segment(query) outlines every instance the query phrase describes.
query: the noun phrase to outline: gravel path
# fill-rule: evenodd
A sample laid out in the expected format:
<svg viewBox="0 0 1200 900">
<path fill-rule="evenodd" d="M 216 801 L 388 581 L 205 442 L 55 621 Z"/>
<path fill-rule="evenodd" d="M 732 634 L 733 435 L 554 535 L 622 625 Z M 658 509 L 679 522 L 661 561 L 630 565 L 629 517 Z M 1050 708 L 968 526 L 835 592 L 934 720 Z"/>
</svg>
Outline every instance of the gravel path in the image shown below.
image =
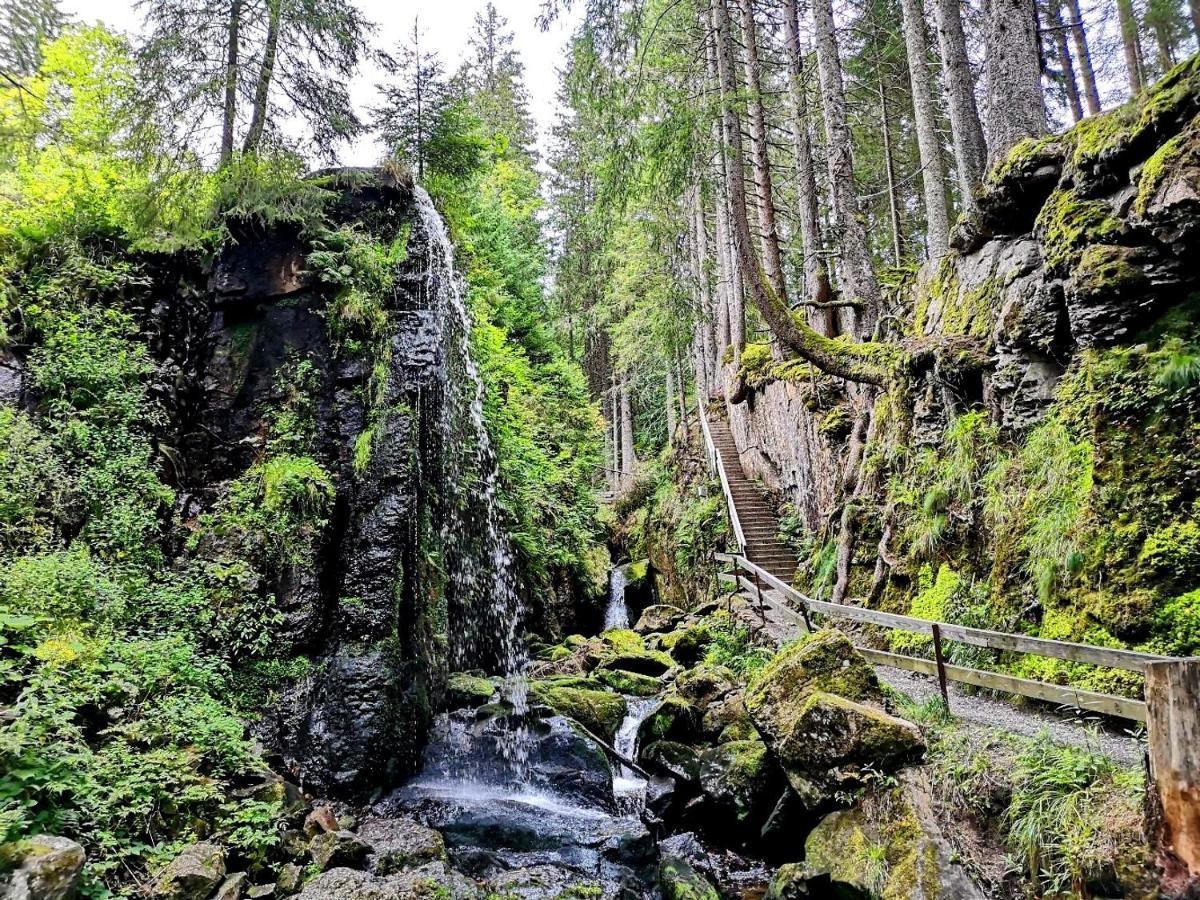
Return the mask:
<svg viewBox="0 0 1200 900">
<path fill-rule="evenodd" d="M 1031 737 L 1047 734 L 1057 744 L 1074 746 L 1105 755 L 1125 765 L 1140 766 L 1143 758 L 1143 743 L 1132 731 L 1133 723 L 1128 723 L 1129 730 L 1123 730 L 1120 721 L 1087 715 L 1077 710 L 1057 710 L 1034 701 L 1018 706 L 1012 701 L 981 693 L 969 693 L 952 681 L 948 686 L 951 715 L 961 724 L 986 729 L 1005 731 Z M 876 670 L 881 680 L 918 703 L 940 696 L 936 678 L 900 669 L 877 666 Z M 752 627 L 765 624 L 767 632 L 779 643 L 796 637 L 803 627 L 794 612 L 769 606 L 765 610 L 765 623 L 755 610 L 744 607 L 738 611 Z M 753 604 L 754 598 L 742 595 Z"/>
<path fill-rule="evenodd" d="M 948 687 L 951 713 L 957 722 L 989 729 L 1000 730 L 1036 738 L 1045 732 L 1055 744 L 1074 746 L 1105 755 L 1126 765 L 1137 766 L 1142 763 L 1143 743 L 1130 731 L 1124 731 L 1112 720 L 1093 717 L 1076 710 L 1059 711 L 1034 701 L 1020 707 L 1011 701 L 980 693 L 970 695 L 953 682 Z M 881 680 L 919 703 L 940 696 L 936 679 L 904 670 L 877 666 L 876 671 Z"/>
</svg>

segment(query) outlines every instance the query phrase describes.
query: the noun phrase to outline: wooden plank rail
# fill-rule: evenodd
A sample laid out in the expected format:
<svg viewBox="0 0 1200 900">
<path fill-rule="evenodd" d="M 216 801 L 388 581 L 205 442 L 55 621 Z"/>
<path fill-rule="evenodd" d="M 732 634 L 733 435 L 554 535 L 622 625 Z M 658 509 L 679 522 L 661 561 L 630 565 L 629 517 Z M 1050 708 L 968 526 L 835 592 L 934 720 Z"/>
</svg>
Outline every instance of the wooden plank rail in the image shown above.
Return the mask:
<svg viewBox="0 0 1200 900">
<path fill-rule="evenodd" d="M 1132 651 L 1098 647 L 962 626 L 811 599 L 740 555 L 718 554 L 718 558 L 756 576 L 770 588 L 757 594 L 779 609 L 782 601 L 790 600 L 809 612 L 848 619 L 893 629 L 932 635 L 935 623 L 944 639 L 997 650 L 1027 653 L 1143 673 L 1148 665 L 1170 658 Z M 1044 683 L 1001 673 L 943 664 L 943 670 L 948 680 L 1140 722 L 1147 721 L 1147 705 L 1138 700 Z M 872 663 L 937 676 L 939 662 L 859 646 L 860 651 Z M 721 574 L 722 582 L 736 585 L 754 596 L 760 587 L 743 575 Z M 795 620 L 803 626 L 802 615 L 795 613 Z"/>
</svg>

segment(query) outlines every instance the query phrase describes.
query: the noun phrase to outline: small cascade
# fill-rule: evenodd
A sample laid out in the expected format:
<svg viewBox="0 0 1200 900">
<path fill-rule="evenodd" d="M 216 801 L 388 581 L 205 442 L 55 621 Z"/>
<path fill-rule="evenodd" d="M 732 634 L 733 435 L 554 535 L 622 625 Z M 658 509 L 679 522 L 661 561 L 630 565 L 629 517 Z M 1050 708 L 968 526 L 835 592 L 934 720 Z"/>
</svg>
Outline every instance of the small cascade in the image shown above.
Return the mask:
<svg viewBox="0 0 1200 900">
<path fill-rule="evenodd" d="M 621 756 L 633 760 L 637 751 L 637 737 L 640 726 L 658 704 L 657 698 L 641 698 L 627 697 L 627 713 L 615 737 L 613 746 Z M 614 796 L 619 810 L 625 813 L 638 813 L 644 805 L 647 787 L 647 780 L 625 764 L 618 762 L 618 771 L 614 774 L 613 785 Z"/>
<path fill-rule="evenodd" d="M 443 220 L 426 191 L 416 186 L 414 193 L 418 216 L 428 241 L 428 289 L 440 294 L 443 307 L 452 350 L 447 388 L 453 397 L 447 421 L 437 423 L 458 467 L 441 478 L 447 512 L 441 535 L 445 543 L 451 663 L 456 670 L 491 665 L 506 677 L 502 698 L 512 709 L 509 724 L 497 741 L 497 748 L 510 767 L 509 777 L 519 784 L 528 753 L 528 739 L 523 722 L 528 708 L 527 686 L 522 674 L 528 658 L 519 631 L 525 612 L 512 572 L 512 545 L 501 523 L 497 503 L 498 465 L 484 419 L 484 385 L 471 351 L 471 316 L 466 304 L 464 280 L 454 268 L 454 250 Z"/>
<path fill-rule="evenodd" d="M 625 597 L 625 592 L 628 579 L 625 567 L 619 566 L 612 569 L 610 576 L 610 589 L 609 600 L 605 613 L 604 626 L 605 630 L 617 628 L 626 629 L 630 627 L 629 615 Z"/>
</svg>

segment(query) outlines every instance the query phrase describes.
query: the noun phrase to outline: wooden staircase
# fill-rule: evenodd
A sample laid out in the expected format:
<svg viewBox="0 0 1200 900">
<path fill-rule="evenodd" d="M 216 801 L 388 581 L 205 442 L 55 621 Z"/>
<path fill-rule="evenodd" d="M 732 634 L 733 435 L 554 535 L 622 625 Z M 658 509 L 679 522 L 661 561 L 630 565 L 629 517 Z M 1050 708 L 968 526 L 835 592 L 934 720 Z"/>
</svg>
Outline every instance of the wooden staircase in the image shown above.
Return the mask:
<svg viewBox="0 0 1200 900">
<path fill-rule="evenodd" d="M 778 536 L 778 520 L 759 489 L 744 473 L 735 440 L 724 416 L 711 415 L 708 422 L 713 442 L 720 454 L 734 504 L 746 540 L 745 555 L 749 560 L 790 585 L 799 562 L 794 552 L 781 542 Z"/>
</svg>

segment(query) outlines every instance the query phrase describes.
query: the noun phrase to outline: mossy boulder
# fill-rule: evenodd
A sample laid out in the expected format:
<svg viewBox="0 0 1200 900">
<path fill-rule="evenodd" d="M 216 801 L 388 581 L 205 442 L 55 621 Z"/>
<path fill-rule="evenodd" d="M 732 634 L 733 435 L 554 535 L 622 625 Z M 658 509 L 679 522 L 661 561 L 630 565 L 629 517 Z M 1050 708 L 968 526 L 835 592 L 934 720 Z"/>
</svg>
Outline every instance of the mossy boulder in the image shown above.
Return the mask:
<svg viewBox="0 0 1200 900">
<path fill-rule="evenodd" d="M 386 818 L 370 818 L 363 822 L 358 831 L 358 836 L 370 846 L 369 870 L 378 875 L 387 875 L 436 861 L 444 861 L 446 857 L 445 841 L 440 833 L 415 821 L 399 817 Z"/>
<path fill-rule="evenodd" d="M 879 684 L 872 668 L 841 631 L 830 629 L 815 633 L 782 649 L 761 671 L 746 695 L 746 704 L 752 715 L 755 708 L 778 707 L 813 691 L 824 691 L 857 701 L 882 699 Z"/>
<path fill-rule="evenodd" d="M 311 840 L 308 849 L 314 865 L 320 872 L 331 868 L 346 867 L 356 867 L 362 864 L 371 850 L 370 845 L 348 830 L 317 833 Z"/>
<path fill-rule="evenodd" d="M 664 604 L 655 604 L 647 607 L 642 613 L 633 629 L 636 632 L 643 635 L 654 632 L 660 632 L 669 630 L 685 616 L 684 611 L 675 606 Z"/>
<path fill-rule="evenodd" d="M 583 687 L 579 684 L 592 684 L 584 680 L 550 679 L 530 682 L 530 694 L 533 699 L 548 706 L 561 715 L 575 720 L 588 730 L 608 741 L 613 739 L 627 711 L 626 701 L 619 695 L 598 687 Z"/>
<path fill-rule="evenodd" d="M 659 880 L 664 900 L 721 900 L 720 894 L 699 872 L 683 859 L 670 855 L 663 855 L 659 865 Z"/>
<path fill-rule="evenodd" d="M 732 835 L 736 829 L 743 839 L 754 835 L 773 808 L 784 786 L 783 776 L 776 762 L 771 758 L 765 743 L 759 740 L 732 741 L 704 752 L 700 759 L 700 783 L 707 800 L 719 814 L 711 817 L 711 825 Z M 746 825 L 756 826 L 750 833 L 744 830 Z"/>
<path fill-rule="evenodd" d="M 660 651 L 647 649 L 641 636 L 632 630 L 622 629 L 613 629 L 603 633 L 588 651 L 589 657 L 593 659 L 596 668 L 617 669 L 653 677 L 660 676 L 673 667 L 674 663 L 670 656 Z"/>
<path fill-rule="evenodd" d="M 816 691 L 782 711 L 750 710 L 757 729 L 783 766 L 793 790 L 811 806 L 819 805 L 830 792 L 846 790 L 858 784 L 865 771 L 894 771 L 918 758 L 924 750 L 924 742 L 918 729 L 910 723 L 870 706 L 822 691 Z"/>
<path fill-rule="evenodd" d="M 155 900 L 205 900 L 221 882 L 226 873 L 224 851 L 219 845 L 204 842 L 187 846 L 171 861 L 159 876 L 151 892 Z"/>
<path fill-rule="evenodd" d="M 639 728 L 638 739 L 639 745 L 645 746 L 654 741 L 666 739 L 686 743 L 700 738 L 702 726 L 702 714 L 698 707 L 675 693 L 668 693 L 662 700 L 652 713 L 644 720 Z"/>
<path fill-rule="evenodd" d="M 597 679 L 619 694 L 640 697 L 653 697 L 663 690 L 663 683 L 657 678 L 620 669 L 601 669 L 596 672 Z"/>
<path fill-rule="evenodd" d="M 871 667 L 840 632 L 822 631 L 784 650 L 766 667 L 744 697 L 746 709 L 763 740 L 782 764 L 792 788 L 811 809 L 820 806 L 831 793 L 854 786 L 862 770 L 893 771 L 920 755 L 925 747 L 919 731 L 913 724 L 889 715 L 881 707 L 882 694 Z"/>
<path fill-rule="evenodd" d="M 460 672 L 449 676 L 446 687 L 446 708 L 450 710 L 483 705 L 489 703 L 495 692 L 495 686 L 491 680 L 480 675 Z"/>
<path fill-rule="evenodd" d="M 640 764 L 650 769 L 664 772 L 684 782 L 699 782 L 701 767 L 700 754 L 692 747 L 675 741 L 659 740 L 643 747 L 639 755 Z"/>
<path fill-rule="evenodd" d="M 878 897 L 915 900 L 980 900 L 984 895 L 958 863 L 955 851 L 940 831 L 929 795 L 914 782 L 905 778 L 898 787 L 869 790 L 860 796 L 852 808 L 827 815 L 807 837 L 805 845 L 805 865 L 808 876 L 823 874 Z"/>
<path fill-rule="evenodd" d="M 737 678 L 734 672 L 725 666 L 702 664 L 678 674 L 676 681 L 676 689 L 681 696 L 695 703 L 705 706 L 725 696 L 734 689 Z"/>
<path fill-rule="evenodd" d="M 37 900 L 71 900 L 76 894 L 85 862 L 85 853 L 81 845 L 65 837 L 48 835 L 37 836 L 0 846 L 0 873 L 12 870 L 6 880 L 0 875 L 0 895 L 6 898 Z"/>
<path fill-rule="evenodd" d="M 661 645 L 675 661 L 685 666 L 695 665 L 704 655 L 706 649 L 713 640 L 711 630 L 706 623 L 700 622 L 682 627 L 662 637 Z"/>
<path fill-rule="evenodd" d="M 745 707 L 741 692 L 734 692 L 719 700 L 709 704 L 704 711 L 703 730 L 705 736 L 719 744 L 731 740 L 757 739 L 759 735 Z"/>
</svg>

